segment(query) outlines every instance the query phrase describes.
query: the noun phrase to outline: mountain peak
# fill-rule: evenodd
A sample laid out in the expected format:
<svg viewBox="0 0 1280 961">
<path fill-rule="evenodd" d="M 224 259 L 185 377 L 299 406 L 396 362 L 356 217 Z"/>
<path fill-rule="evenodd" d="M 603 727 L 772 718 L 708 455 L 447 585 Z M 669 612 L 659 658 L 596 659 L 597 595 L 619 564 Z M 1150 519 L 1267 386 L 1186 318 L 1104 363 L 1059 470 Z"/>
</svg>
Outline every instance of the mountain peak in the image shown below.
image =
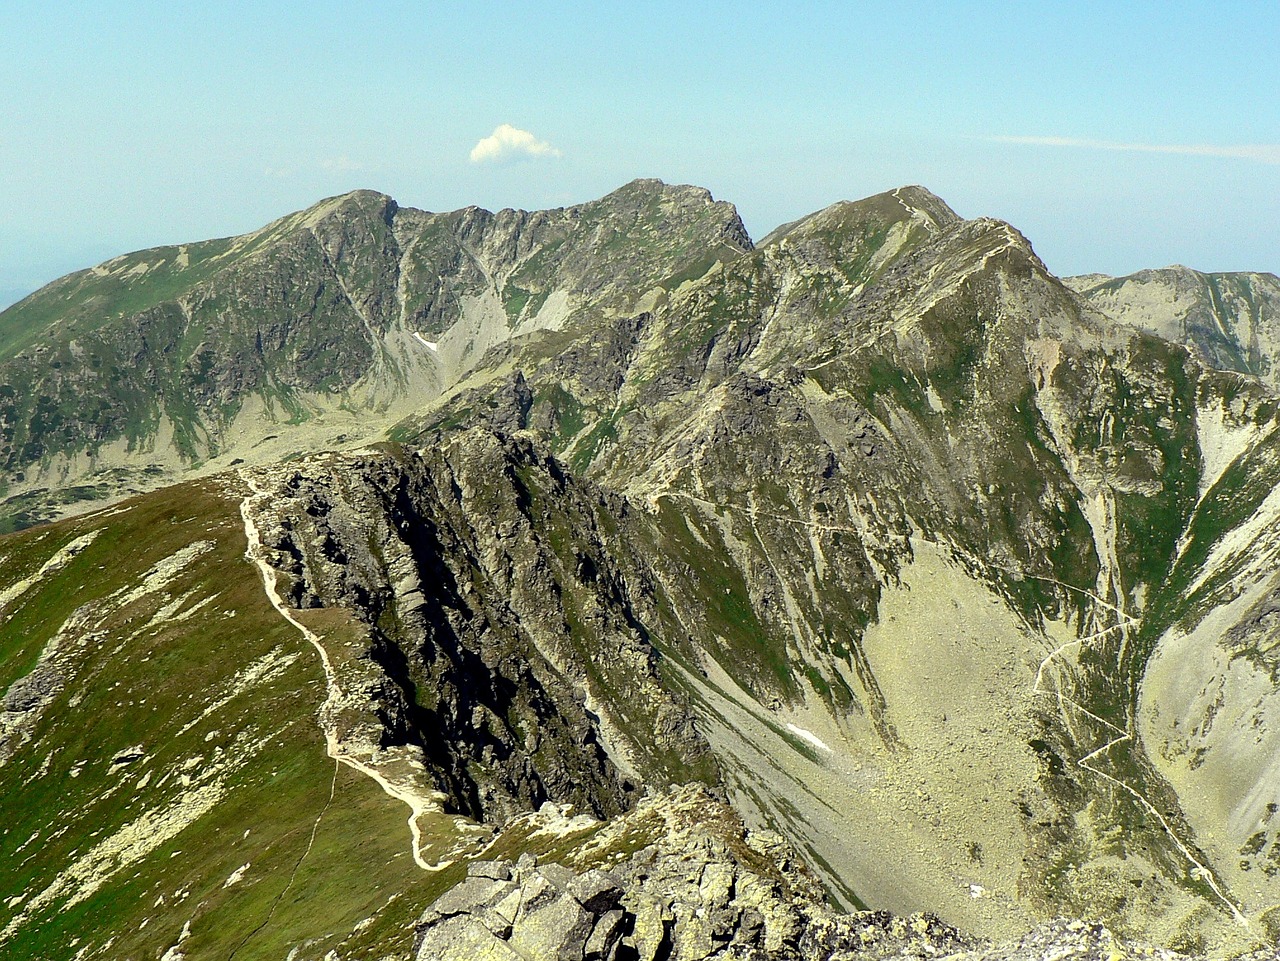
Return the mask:
<svg viewBox="0 0 1280 961">
<path fill-rule="evenodd" d="M 657 178 L 637 178 L 599 199 L 570 208 L 580 214 L 608 211 L 610 215 L 629 217 L 649 221 L 656 230 L 662 230 L 664 223 L 673 220 L 688 223 L 693 221 L 719 224 L 718 239 L 722 244 L 738 252 L 754 250 L 754 244 L 747 231 L 734 204 L 716 199 L 708 188 L 686 184 L 669 184 Z"/>
<path fill-rule="evenodd" d="M 736 207 L 732 203 L 716 200 L 708 188 L 687 184 L 670 184 L 655 178 L 637 178 L 612 191 L 598 200 L 578 205 L 580 207 L 600 205 L 633 204 L 664 204 L 679 207 L 697 207 L 704 206 L 736 211 Z"/>
<path fill-rule="evenodd" d="M 390 220 L 399 208 L 395 200 L 387 194 L 370 189 L 359 189 L 324 199 L 295 215 L 304 226 L 313 226 L 334 215 L 349 216 L 353 214 L 362 214 L 375 216 L 381 219 Z"/>
<path fill-rule="evenodd" d="M 635 178 L 613 191 L 604 198 L 620 196 L 653 195 L 686 195 L 707 202 L 713 201 L 711 191 L 698 185 L 682 184 L 670 184 L 658 178 Z"/>
<path fill-rule="evenodd" d="M 866 229 L 884 229 L 898 223 L 918 222 L 930 231 L 948 227 L 962 220 L 946 203 L 925 188 L 918 186 L 903 186 L 855 201 L 842 200 L 813 213 L 778 227 L 760 243 L 764 246 L 786 239 L 792 242 L 805 235 L 860 232 Z"/>
<path fill-rule="evenodd" d="M 917 185 L 908 185 L 894 189 L 888 194 L 909 210 L 922 214 L 930 219 L 938 226 L 945 226 L 958 222 L 962 219 L 944 200 L 923 186 Z"/>
</svg>

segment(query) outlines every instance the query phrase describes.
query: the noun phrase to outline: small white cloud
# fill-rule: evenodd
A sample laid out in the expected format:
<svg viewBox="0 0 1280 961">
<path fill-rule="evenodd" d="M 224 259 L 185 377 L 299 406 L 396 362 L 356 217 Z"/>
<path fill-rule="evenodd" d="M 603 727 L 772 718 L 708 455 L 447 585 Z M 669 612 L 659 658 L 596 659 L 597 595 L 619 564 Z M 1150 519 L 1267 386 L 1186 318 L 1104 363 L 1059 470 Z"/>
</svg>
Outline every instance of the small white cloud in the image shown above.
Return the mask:
<svg viewBox="0 0 1280 961">
<path fill-rule="evenodd" d="M 1036 146 L 1131 152 L 1140 152 L 1212 157 L 1246 160 L 1269 164 L 1280 164 L 1280 145 L 1270 144 L 1233 144 L 1224 145 L 1202 144 L 1155 144 L 1108 141 L 1079 138 L 1044 136 L 1001 136 L 985 138 L 992 142 Z"/>
<path fill-rule="evenodd" d="M 474 163 L 497 161 L 517 156 L 536 157 L 561 157 L 561 152 L 545 141 L 538 140 L 531 132 L 517 128 L 509 124 L 501 124 L 488 136 L 480 140 L 470 151 L 470 160 Z"/>
</svg>

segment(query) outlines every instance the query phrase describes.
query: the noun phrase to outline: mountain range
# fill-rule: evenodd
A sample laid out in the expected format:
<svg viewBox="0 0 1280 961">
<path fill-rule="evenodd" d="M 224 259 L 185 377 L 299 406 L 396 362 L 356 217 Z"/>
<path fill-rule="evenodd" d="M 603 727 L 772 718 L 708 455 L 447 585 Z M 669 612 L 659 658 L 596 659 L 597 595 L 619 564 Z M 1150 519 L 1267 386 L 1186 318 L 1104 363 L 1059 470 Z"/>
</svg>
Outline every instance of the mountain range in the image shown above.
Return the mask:
<svg viewBox="0 0 1280 961">
<path fill-rule="evenodd" d="M 641 180 L 589 203 L 548 211 L 416 211 L 368 190 L 330 199 L 241 237 L 135 252 L 58 280 L 0 314 L 0 473 L 4 487 L 0 590 L 0 958 L 380 958 L 1041 957 L 1056 950 L 1139 957 L 1146 941 L 1189 955 L 1263 951 L 1280 937 L 1279 496 L 1276 276 L 1166 270 L 1057 279 L 1009 223 L 961 217 L 920 186 L 836 204 L 752 241 L 733 207 L 697 188 Z"/>
</svg>

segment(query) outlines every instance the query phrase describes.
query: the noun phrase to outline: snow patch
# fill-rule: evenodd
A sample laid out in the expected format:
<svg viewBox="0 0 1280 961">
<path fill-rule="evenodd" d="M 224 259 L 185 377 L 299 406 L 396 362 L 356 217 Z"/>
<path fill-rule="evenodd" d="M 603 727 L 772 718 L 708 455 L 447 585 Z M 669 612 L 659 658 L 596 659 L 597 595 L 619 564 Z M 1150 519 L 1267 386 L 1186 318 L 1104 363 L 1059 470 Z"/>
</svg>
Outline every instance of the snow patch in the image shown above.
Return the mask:
<svg viewBox="0 0 1280 961">
<path fill-rule="evenodd" d="M 828 753 L 833 753 L 833 749 L 811 732 L 790 722 L 785 725 L 789 731 L 816 747 Z"/>
</svg>

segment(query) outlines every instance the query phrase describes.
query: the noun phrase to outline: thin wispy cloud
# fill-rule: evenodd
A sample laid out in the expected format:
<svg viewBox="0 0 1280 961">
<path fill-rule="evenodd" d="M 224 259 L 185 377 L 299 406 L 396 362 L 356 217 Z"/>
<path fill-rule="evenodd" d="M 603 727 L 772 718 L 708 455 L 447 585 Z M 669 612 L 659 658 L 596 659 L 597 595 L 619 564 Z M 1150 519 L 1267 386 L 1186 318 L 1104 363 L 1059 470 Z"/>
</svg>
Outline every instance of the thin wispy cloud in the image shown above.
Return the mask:
<svg viewBox="0 0 1280 961">
<path fill-rule="evenodd" d="M 1280 144 L 1215 145 L 1211 144 L 1157 144 L 1122 142 L 1079 138 L 1043 136 L 998 136 L 986 138 L 989 142 L 1035 146 L 1112 151 L 1155 153 L 1223 158 L 1252 161 L 1269 164 L 1280 164 Z"/>
<path fill-rule="evenodd" d="M 540 140 L 531 132 L 504 123 L 495 128 L 492 134 L 478 141 L 470 152 L 471 163 L 485 163 L 520 157 L 540 158 L 545 157 L 561 157 L 561 152 L 545 141 Z"/>
<path fill-rule="evenodd" d="M 335 157 L 322 159 L 319 163 L 320 168 L 328 172 L 357 172 L 366 170 L 365 164 L 351 160 L 346 154 Z"/>
</svg>

